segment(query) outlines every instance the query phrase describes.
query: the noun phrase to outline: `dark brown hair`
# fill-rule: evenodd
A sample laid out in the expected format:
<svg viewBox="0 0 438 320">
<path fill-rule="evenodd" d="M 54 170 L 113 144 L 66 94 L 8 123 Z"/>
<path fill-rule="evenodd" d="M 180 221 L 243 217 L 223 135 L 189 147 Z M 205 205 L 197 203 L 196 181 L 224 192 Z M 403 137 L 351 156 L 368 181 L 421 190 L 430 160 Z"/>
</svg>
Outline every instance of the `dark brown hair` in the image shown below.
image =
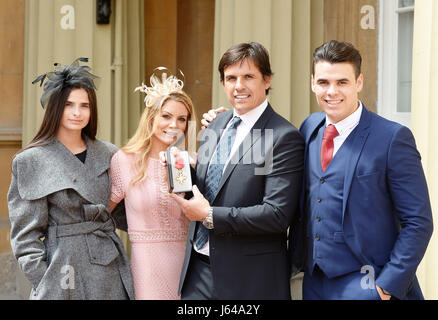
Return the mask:
<svg viewBox="0 0 438 320">
<path fill-rule="evenodd" d="M 331 63 L 342 63 L 346 62 L 352 64 L 354 69 L 356 78 L 358 78 L 361 73 L 362 58 L 359 51 L 350 43 L 333 40 L 324 44 L 316 49 L 313 55 L 313 61 L 312 74 L 315 75 L 315 65 L 321 61 L 325 61 Z"/>
<path fill-rule="evenodd" d="M 51 142 L 54 137 L 55 137 L 60 125 L 66 102 L 72 90 L 77 89 L 83 89 L 88 93 L 90 113 L 90 118 L 87 126 L 83 128 L 81 133 L 83 138 L 87 137 L 94 141 L 97 133 L 97 102 L 95 90 L 91 88 L 81 87 L 64 87 L 59 91 L 52 94 L 47 105 L 43 120 L 38 132 L 26 148 L 23 149 L 23 150 L 38 146 L 46 145 Z"/>
<path fill-rule="evenodd" d="M 218 70 L 219 70 L 221 82 L 225 81 L 224 80 L 224 70 L 228 67 L 240 61 L 243 62 L 244 59 L 250 58 L 264 77 L 268 77 L 273 75 L 270 64 L 269 55 L 268 51 L 259 43 L 255 42 L 251 42 L 249 43 L 241 43 L 233 46 L 226 51 L 223 55 L 219 63 Z M 270 87 L 266 91 L 266 95 L 269 93 Z"/>
</svg>

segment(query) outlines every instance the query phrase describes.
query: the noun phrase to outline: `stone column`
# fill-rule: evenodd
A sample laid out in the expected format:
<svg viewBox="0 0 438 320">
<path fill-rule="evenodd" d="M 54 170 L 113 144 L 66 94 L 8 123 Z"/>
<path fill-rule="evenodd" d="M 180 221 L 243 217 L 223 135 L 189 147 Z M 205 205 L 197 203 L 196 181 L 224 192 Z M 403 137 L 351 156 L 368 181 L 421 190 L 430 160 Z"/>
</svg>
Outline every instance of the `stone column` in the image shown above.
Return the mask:
<svg viewBox="0 0 438 320">
<path fill-rule="evenodd" d="M 438 154 L 438 129 L 436 122 L 438 118 L 438 109 L 436 105 L 436 91 L 438 87 L 438 63 L 437 59 L 438 53 L 438 3 L 434 0 L 415 1 L 415 15 L 414 28 L 412 92 L 411 126 L 416 140 L 417 146 L 422 156 L 422 161 L 428 184 L 430 198 L 435 222 L 438 209 L 438 164 L 437 160 Z M 438 275 L 436 271 L 438 267 L 438 239 L 435 231 L 417 274 L 426 299 L 438 299 Z"/>
</svg>

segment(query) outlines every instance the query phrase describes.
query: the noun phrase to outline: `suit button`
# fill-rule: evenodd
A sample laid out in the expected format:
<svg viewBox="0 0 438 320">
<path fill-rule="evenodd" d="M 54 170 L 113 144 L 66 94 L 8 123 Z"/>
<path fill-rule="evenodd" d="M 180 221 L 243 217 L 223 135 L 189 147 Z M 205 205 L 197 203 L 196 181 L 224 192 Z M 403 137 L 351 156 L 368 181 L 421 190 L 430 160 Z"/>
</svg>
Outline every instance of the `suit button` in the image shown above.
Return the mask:
<svg viewBox="0 0 438 320">
<path fill-rule="evenodd" d="M 319 203 L 323 200 L 321 198 L 317 198 L 317 202 Z"/>
<path fill-rule="evenodd" d="M 316 219 L 319 223 L 321 221 L 321 217 L 317 217 Z"/>
<path fill-rule="evenodd" d="M 321 184 L 325 183 L 325 179 L 321 178 L 320 181 Z"/>
<path fill-rule="evenodd" d="M 316 235 L 315 239 L 318 241 L 320 241 L 320 236 L 318 235 Z"/>
</svg>

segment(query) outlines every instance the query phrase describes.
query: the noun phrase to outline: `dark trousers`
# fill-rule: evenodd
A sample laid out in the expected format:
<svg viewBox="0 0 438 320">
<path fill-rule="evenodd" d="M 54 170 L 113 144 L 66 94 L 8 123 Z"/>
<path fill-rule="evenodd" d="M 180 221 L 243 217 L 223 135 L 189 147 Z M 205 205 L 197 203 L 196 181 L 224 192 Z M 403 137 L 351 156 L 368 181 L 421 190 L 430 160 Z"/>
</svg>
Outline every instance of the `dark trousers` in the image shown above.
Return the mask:
<svg viewBox="0 0 438 320">
<path fill-rule="evenodd" d="M 189 266 L 183 288 L 182 287 L 181 298 L 183 300 L 217 300 L 217 296 L 215 292 L 209 257 L 196 252 L 195 250 L 192 250 Z"/>
</svg>

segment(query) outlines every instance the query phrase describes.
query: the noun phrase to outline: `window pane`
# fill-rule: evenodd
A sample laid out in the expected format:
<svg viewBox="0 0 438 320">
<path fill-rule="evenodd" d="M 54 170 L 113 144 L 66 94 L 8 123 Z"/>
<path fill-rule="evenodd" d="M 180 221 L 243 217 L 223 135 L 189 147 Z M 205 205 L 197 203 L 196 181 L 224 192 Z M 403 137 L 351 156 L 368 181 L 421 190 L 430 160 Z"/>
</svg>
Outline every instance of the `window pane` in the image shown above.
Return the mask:
<svg viewBox="0 0 438 320">
<path fill-rule="evenodd" d="M 413 7 L 415 4 L 415 0 L 400 0 L 398 1 L 399 3 L 398 7 L 400 8 L 407 7 Z"/>
<path fill-rule="evenodd" d="M 413 37 L 414 12 L 399 13 L 398 46 L 398 67 L 397 92 L 398 90 L 397 99 L 397 112 L 411 112 L 411 99 L 412 77 L 412 59 Z M 408 2 L 408 0 L 399 0 L 404 1 Z"/>
</svg>

